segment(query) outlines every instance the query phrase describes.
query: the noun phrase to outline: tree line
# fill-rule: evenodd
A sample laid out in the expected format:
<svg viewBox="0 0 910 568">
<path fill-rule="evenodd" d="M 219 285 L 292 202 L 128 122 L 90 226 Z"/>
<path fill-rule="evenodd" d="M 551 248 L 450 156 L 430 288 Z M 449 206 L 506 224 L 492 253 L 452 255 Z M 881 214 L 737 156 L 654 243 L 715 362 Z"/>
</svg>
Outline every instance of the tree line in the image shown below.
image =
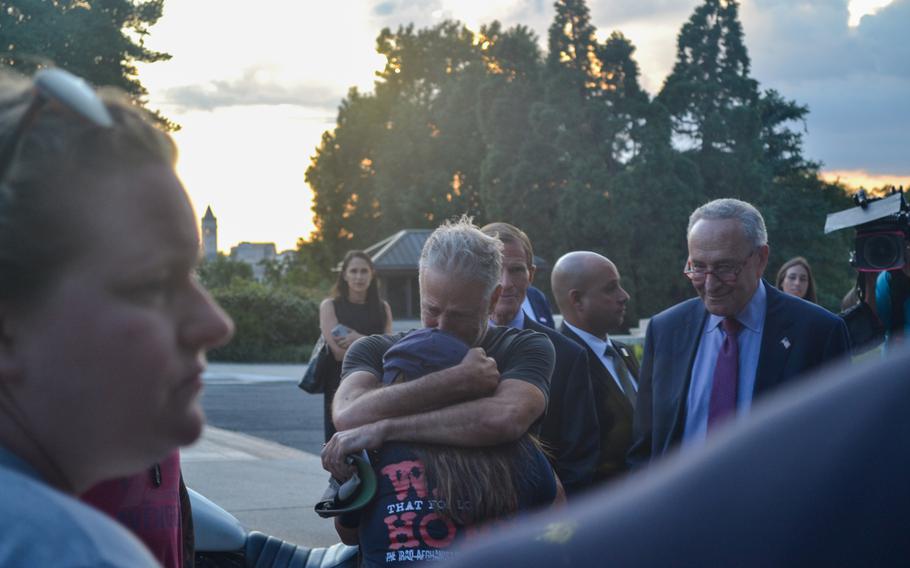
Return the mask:
<svg viewBox="0 0 910 568">
<path fill-rule="evenodd" d="M 793 255 L 804 255 L 814 265 L 822 304 L 833 309 L 853 279 L 847 260 L 850 234 L 821 235 L 825 214 L 851 206 L 843 188 L 820 180 L 818 164 L 803 155 L 802 134 L 808 108 L 760 85 L 751 72 L 736 0 L 704 0 L 679 31 L 675 66 L 656 95 L 643 90 L 633 44 L 619 30 L 599 41 L 584 0 L 558 0 L 544 53 L 535 34 L 522 24 L 506 29 L 496 21 L 473 31 L 453 20 L 419 30 L 412 25 L 380 31 L 375 48 L 386 59 L 370 93 L 351 89 L 340 103 L 335 129 L 325 132 L 305 174 L 314 194 L 315 235 L 299 247 L 296 260 L 269 272 L 274 285 L 322 293 L 331 281 L 330 269 L 349 248 L 363 248 L 403 228 L 433 228 L 447 218 L 467 212 L 479 223 L 506 220 L 527 231 L 539 255 L 551 261 L 567 250 L 588 249 L 603 253 L 617 263 L 632 298 L 629 320 L 650 315 L 693 293 L 680 273 L 686 256 L 685 229 L 688 215 L 699 203 L 728 195 L 752 202 L 765 214 L 772 246 L 771 271 Z M 95 85 L 115 85 L 142 102 L 146 96 L 134 63 L 167 60 L 170 54 L 149 50 L 143 43 L 162 13 L 164 0 L 8 0 L 0 11 L 0 64 L 26 74 L 52 62 L 85 77 Z M 177 126 L 159 115 L 163 128 Z"/>
<path fill-rule="evenodd" d="M 642 89 L 634 45 L 618 30 L 599 42 L 585 0 L 557 0 L 544 54 L 534 33 L 521 24 L 507 29 L 495 21 L 474 32 L 455 20 L 418 30 L 412 25 L 380 31 L 375 48 L 386 59 L 371 93 L 352 88 L 340 103 L 335 129 L 325 132 L 305 175 L 314 193 L 315 235 L 300 248 L 315 269 L 328 270 L 348 249 L 363 248 L 403 228 L 433 228 L 447 218 L 467 212 L 479 224 L 503 219 L 527 231 L 538 254 L 552 261 L 566 251 L 588 248 L 614 260 L 632 297 L 629 318 L 646 317 L 693 294 L 681 272 L 686 256 L 685 230 L 689 213 L 700 204 L 718 197 L 737 197 L 757 205 L 766 219 L 773 252 L 769 272 L 796 254 L 808 257 L 817 275 L 821 303 L 834 309 L 851 284 L 852 272 L 847 262 L 850 235 L 822 235 L 825 214 L 851 206 L 844 189 L 819 179 L 819 164 L 803 155 L 802 136 L 808 108 L 771 89 L 763 90 L 752 75 L 736 0 L 704 0 L 679 31 L 674 69 L 655 96 Z"/>
<path fill-rule="evenodd" d="M 137 61 L 150 63 L 169 60 L 172 55 L 150 49 L 144 44 L 150 29 L 162 16 L 164 0 L 5 0 L 0 3 L 0 66 L 14 70 L 24 75 L 30 75 L 39 68 L 54 65 L 76 74 L 97 86 L 114 86 L 142 104 L 147 102 L 147 90 L 138 78 Z M 164 130 L 176 130 L 180 127 L 155 110 L 149 110 Z"/>
</svg>

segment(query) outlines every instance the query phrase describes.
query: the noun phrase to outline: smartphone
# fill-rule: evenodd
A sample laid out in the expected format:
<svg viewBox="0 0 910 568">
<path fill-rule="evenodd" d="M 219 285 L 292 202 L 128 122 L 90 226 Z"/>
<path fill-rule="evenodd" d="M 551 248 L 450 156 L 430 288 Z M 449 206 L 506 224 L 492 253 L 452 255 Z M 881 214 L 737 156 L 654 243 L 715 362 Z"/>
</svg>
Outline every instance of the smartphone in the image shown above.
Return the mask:
<svg viewBox="0 0 910 568">
<path fill-rule="evenodd" d="M 331 333 L 333 337 L 340 338 L 347 336 L 351 330 L 348 327 L 342 324 L 338 324 L 332 329 Z"/>
</svg>

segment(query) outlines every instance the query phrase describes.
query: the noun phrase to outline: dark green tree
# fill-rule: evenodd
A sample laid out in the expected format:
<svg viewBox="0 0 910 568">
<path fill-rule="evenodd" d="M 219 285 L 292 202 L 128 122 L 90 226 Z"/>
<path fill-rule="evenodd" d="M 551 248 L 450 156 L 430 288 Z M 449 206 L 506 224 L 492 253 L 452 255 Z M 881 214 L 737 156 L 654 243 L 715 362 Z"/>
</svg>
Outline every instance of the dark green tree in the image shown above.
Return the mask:
<svg viewBox="0 0 910 568">
<path fill-rule="evenodd" d="M 639 151 L 641 132 L 645 126 L 648 109 L 649 98 L 639 83 L 639 67 L 633 57 L 636 48 L 621 32 L 613 32 L 605 42 L 596 47 L 598 75 L 593 89 L 596 108 L 601 116 L 596 122 L 600 125 L 598 136 L 601 140 L 600 153 L 604 158 L 609 169 L 615 173 Z"/>
<path fill-rule="evenodd" d="M 742 27 L 738 17 L 738 3 L 734 0 L 706 0 L 695 11 L 678 35 L 676 62 L 658 97 L 673 115 L 675 134 L 687 137 L 692 146 L 704 152 L 731 150 L 743 128 L 742 121 L 747 120 L 758 99 L 757 82 L 750 77 L 750 61 L 744 42 Z"/>
<path fill-rule="evenodd" d="M 592 103 L 592 90 L 596 82 L 596 35 L 584 0 L 559 0 L 554 4 L 555 17 L 548 30 L 548 52 L 539 85 L 543 97 L 530 106 L 528 135 L 521 147 L 513 181 L 518 187 L 516 193 L 527 192 L 524 203 L 533 203 L 534 210 L 522 225 L 528 228 L 529 236 L 541 245 L 537 247 L 545 256 L 555 256 L 557 251 L 570 245 L 566 238 L 576 236 L 565 232 L 570 219 L 578 209 L 586 208 L 591 218 L 601 215 L 603 200 L 597 196 L 602 194 L 605 177 L 603 161 L 599 153 L 597 111 Z"/>
<path fill-rule="evenodd" d="M 597 243 L 603 246 L 605 235 L 603 222 L 610 216 L 612 179 L 639 150 L 635 141 L 644 123 L 649 98 L 638 83 L 639 69 L 633 57 L 635 47 L 620 32 L 614 32 L 603 44 L 597 43 L 584 0 L 556 2 L 556 15 L 549 31 L 550 52 L 547 59 L 546 100 L 532 112 L 534 132 L 538 137 L 538 154 L 549 155 L 549 162 L 542 162 L 554 178 L 549 179 L 549 185 L 555 188 L 552 231 L 557 236 L 551 240 L 558 249 L 567 250 Z"/>
<path fill-rule="evenodd" d="M 503 31 L 497 21 L 480 31 L 486 60 L 487 74 L 480 88 L 478 98 L 479 125 L 484 144 L 484 154 L 481 164 L 481 194 L 486 220 L 507 220 L 523 228 L 534 239 L 544 234 L 551 222 L 552 211 L 547 211 L 546 205 L 551 193 L 533 160 L 526 159 L 535 151 L 530 115 L 533 106 L 542 101 L 540 78 L 543 70 L 543 62 L 536 35 L 526 27 L 519 26 Z"/>
<path fill-rule="evenodd" d="M 611 182 L 609 194 L 610 208 L 604 223 L 605 252 L 620 268 L 624 284 L 631 297 L 627 323 L 634 325 L 638 318 L 650 316 L 675 303 L 692 296 L 692 287 L 682 275 L 683 265 L 687 256 L 686 230 L 689 213 L 702 203 L 703 188 L 698 168 L 687 156 L 676 151 L 671 144 L 671 120 L 668 111 L 657 101 L 647 107 L 644 126 L 639 133 L 640 150 Z"/>
<path fill-rule="evenodd" d="M 119 88 L 140 102 L 145 102 L 147 91 L 138 78 L 136 62 L 155 62 L 171 59 L 169 54 L 148 49 L 144 43 L 151 27 L 162 16 L 163 0 L 6 0 L 0 3 L 0 64 L 14 68 L 24 74 L 30 74 L 40 67 L 53 64 L 77 74 L 97 86 L 111 86 Z M 177 126 L 155 112 L 163 126 L 173 129 Z"/>
<path fill-rule="evenodd" d="M 675 138 L 683 140 L 683 154 L 696 166 L 702 185 L 699 202 L 721 197 L 735 197 L 751 202 L 761 210 L 768 227 L 772 250 L 768 277 L 773 278 L 777 267 L 792 256 L 803 255 L 820 270 L 819 288 L 823 301 L 831 308 L 834 296 L 840 297 L 849 285 L 849 270 L 845 262 L 847 246 L 838 236 L 822 237 L 824 218 L 827 213 L 850 206 L 843 191 L 818 180 L 818 165 L 803 156 L 801 132 L 792 128 L 805 120 L 809 109 L 771 90 L 760 93 L 758 82 L 750 76 L 750 64 L 738 15 L 738 3 L 734 0 L 704 0 L 680 31 L 676 63 L 658 98 L 671 114 Z"/>
<path fill-rule="evenodd" d="M 197 270 L 199 278 L 202 283 L 206 288 L 211 289 L 226 288 L 239 281 L 253 281 L 253 271 L 251 266 L 244 262 L 234 260 L 219 252 L 215 258 L 202 262 Z"/>
<path fill-rule="evenodd" d="M 446 21 L 432 28 L 415 31 L 413 26 L 400 27 L 396 32 L 384 28 L 377 39 L 377 51 L 386 57 L 386 66 L 378 73 L 374 94 L 362 94 L 352 89 L 340 107 L 335 131 L 325 133 L 305 177 L 315 193 L 314 209 L 323 259 L 339 258 L 346 249 L 362 248 L 402 228 L 434 227 L 446 217 L 465 212 L 477 214 L 480 210 L 478 185 L 482 148 L 476 118 L 476 86 L 483 74 L 482 50 L 474 41 L 474 34 L 457 22 Z"/>
<path fill-rule="evenodd" d="M 771 270 L 794 254 L 805 254 L 817 269 L 823 302 L 848 285 L 844 239 L 820 237 L 824 214 L 845 207 L 842 189 L 820 182 L 816 164 L 803 156 L 801 123 L 809 110 L 774 91 L 762 91 L 752 77 L 736 0 L 703 0 L 679 34 L 676 66 L 654 101 L 640 86 L 634 45 L 618 30 L 599 43 L 584 0 L 558 0 L 548 35 L 549 52 L 543 56 L 533 33 L 521 25 L 506 30 L 496 21 L 474 33 L 455 21 L 419 30 L 411 26 L 380 32 L 376 50 L 386 58 L 371 94 L 352 90 L 341 104 L 335 129 L 325 134 L 306 176 L 315 193 L 316 239 L 300 248 L 310 266 L 321 263 L 323 270 L 306 274 L 326 274 L 347 249 L 364 247 L 403 228 L 433 228 L 446 218 L 467 211 L 480 223 L 503 219 L 526 230 L 540 255 L 552 259 L 571 249 L 594 249 L 615 260 L 633 297 L 629 320 L 650 315 L 694 293 L 681 272 L 687 254 L 685 236 L 688 216 L 696 206 L 716 197 L 738 197 L 756 204 L 766 217 L 772 244 Z"/>
<path fill-rule="evenodd" d="M 595 34 L 596 30 L 590 21 L 589 10 L 584 0 L 558 0 L 554 3 L 555 13 L 554 20 L 548 31 L 548 46 L 547 65 L 551 74 L 559 75 L 561 80 L 569 83 L 569 87 L 577 90 L 582 97 L 596 80 L 597 71 L 595 60 L 596 39 Z"/>
<path fill-rule="evenodd" d="M 389 124 L 389 108 L 388 99 L 372 95 L 364 95 L 352 88 L 340 106 L 335 130 L 323 134 L 322 141 L 305 174 L 306 181 L 314 191 L 313 212 L 321 252 L 316 254 L 326 269 L 349 249 L 362 248 L 381 238 L 381 213 L 376 186 L 377 153 Z"/>
<path fill-rule="evenodd" d="M 435 227 L 443 219 L 465 212 L 478 214 L 479 198 L 477 189 L 481 151 L 475 110 L 477 84 L 483 73 L 481 51 L 472 32 L 458 22 L 446 21 L 414 34 L 412 27 L 400 28 L 396 35 L 384 30 L 379 39 L 379 52 L 387 57 L 386 69 L 380 74 L 376 89 L 379 96 L 396 95 L 378 156 L 380 200 L 383 206 L 382 224 L 388 234 L 405 227 Z"/>
</svg>

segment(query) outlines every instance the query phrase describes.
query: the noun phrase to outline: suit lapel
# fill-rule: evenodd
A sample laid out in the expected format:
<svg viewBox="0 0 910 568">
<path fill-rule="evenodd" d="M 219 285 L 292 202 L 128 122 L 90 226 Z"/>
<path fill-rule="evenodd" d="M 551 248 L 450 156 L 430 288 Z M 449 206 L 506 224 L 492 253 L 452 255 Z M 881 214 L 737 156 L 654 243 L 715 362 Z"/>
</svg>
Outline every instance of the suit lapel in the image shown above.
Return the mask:
<svg viewBox="0 0 910 568">
<path fill-rule="evenodd" d="M 674 335 L 673 348 L 673 361 L 685 361 L 685 366 L 672 365 L 677 372 L 668 386 L 673 392 L 668 393 L 670 400 L 674 401 L 673 417 L 671 422 L 673 430 L 667 441 L 668 446 L 677 442 L 681 439 L 685 423 L 687 396 L 690 387 L 692 370 L 698 347 L 708 313 L 702 302 L 698 300 L 692 302 L 690 307 L 678 328 L 671 331 Z"/>
<path fill-rule="evenodd" d="M 779 383 L 782 377 L 789 355 L 793 348 L 791 340 L 787 335 L 788 330 L 794 322 L 791 316 L 785 309 L 785 302 L 781 301 L 782 293 L 773 288 L 769 283 L 765 282 L 765 287 L 767 296 L 766 311 L 753 396 L 762 391 Z"/>
<path fill-rule="evenodd" d="M 592 380 L 599 382 L 601 386 L 606 392 L 608 397 L 620 401 L 623 408 L 630 416 L 633 411 L 631 404 L 628 399 L 616 383 L 616 380 L 604 366 L 598 354 L 593 351 L 588 344 L 570 329 L 563 324 L 560 329 L 563 334 L 567 336 L 578 344 L 584 347 L 588 354 Z"/>
</svg>

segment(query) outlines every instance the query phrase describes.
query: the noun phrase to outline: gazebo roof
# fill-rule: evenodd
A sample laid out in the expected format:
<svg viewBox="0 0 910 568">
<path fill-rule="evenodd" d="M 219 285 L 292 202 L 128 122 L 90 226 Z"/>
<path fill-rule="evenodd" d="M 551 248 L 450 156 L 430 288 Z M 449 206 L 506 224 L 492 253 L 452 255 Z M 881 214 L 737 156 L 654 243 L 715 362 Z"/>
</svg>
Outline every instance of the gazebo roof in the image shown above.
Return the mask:
<svg viewBox="0 0 910 568">
<path fill-rule="evenodd" d="M 371 258 L 377 270 L 413 270 L 417 268 L 419 259 L 422 249 L 432 230 L 428 229 L 404 229 L 368 247 L 365 251 Z"/>
<path fill-rule="evenodd" d="M 369 246 L 364 251 L 372 260 L 377 271 L 417 270 L 419 258 L 424 244 L 433 231 L 432 229 L 404 229 Z M 550 270 L 550 264 L 540 257 L 535 255 L 534 260 L 537 267 L 542 270 Z M 336 266 L 336 270 L 340 270 L 341 262 Z"/>
</svg>

